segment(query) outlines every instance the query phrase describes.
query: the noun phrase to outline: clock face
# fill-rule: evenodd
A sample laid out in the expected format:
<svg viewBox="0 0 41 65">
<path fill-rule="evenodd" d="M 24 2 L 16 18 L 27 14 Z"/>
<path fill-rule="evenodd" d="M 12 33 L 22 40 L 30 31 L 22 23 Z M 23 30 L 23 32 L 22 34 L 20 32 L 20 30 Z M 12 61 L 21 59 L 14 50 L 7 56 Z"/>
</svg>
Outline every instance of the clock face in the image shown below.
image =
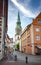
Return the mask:
<svg viewBox="0 0 41 65">
<path fill-rule="evenodd" d="M 37 22 L 41 24 L 41 20 L 40 20 Z"/>
</svg>

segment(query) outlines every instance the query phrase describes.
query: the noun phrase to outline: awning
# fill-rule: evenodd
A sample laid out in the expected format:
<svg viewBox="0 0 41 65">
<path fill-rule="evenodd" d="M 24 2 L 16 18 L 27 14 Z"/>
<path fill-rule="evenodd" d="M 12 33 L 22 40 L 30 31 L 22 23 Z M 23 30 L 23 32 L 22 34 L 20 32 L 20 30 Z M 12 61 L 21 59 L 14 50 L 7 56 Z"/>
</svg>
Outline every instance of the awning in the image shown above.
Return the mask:
<svg viewBox="0 0 41 65">
<path fill-rule="evenodd" d="M 41 46 L 37 46 L 37 48 L 41 49 Z"/>
</svg>

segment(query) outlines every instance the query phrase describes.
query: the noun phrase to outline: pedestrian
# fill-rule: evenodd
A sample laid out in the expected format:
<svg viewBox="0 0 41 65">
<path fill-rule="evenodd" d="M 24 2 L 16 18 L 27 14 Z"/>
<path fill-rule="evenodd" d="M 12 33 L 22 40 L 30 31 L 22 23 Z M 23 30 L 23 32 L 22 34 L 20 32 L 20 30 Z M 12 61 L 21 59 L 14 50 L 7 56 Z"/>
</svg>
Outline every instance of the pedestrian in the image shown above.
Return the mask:
<svg viewBox="0 0 41 65">
<path fill-rule="evenodd" d="M 26 63 L 28 63 L 28 57 L 26 55 Z"/>
</svg>

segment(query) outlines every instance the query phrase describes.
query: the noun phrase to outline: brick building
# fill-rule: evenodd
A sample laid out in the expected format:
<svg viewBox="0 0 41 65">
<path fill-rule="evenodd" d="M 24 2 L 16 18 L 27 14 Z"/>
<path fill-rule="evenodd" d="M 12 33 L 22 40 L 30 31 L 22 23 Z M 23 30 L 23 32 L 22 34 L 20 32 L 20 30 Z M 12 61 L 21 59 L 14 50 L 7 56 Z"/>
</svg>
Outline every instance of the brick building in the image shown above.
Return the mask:
<svg viewBox="0 0 41 65">
<path fill-rule="evenodd" d="M 4 57 L 5 51 L 5 39 L 7 32 L 7 23 L 8 11 L 8 0 L 0 0 L 0 60 Z"/>
<path fill-rule="evenodd" d="M 41 54 L 41 13 L 39 13 L 39 15 L 34 19 L 32 23 L 27 26 L 26 27 L 22 33 L 21 36 L 21 51 L 22 51 L 29 54 Z"/>
</svg>

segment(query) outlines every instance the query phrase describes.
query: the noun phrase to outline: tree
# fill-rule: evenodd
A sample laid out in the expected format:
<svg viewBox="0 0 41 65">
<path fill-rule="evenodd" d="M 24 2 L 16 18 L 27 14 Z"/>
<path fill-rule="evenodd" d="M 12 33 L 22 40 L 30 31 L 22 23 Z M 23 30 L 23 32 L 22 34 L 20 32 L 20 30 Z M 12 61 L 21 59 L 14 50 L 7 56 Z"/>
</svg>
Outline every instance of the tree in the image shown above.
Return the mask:
<svg viewBox="0 0 41 65">
<path fill-rule="evenodd" d="M 19 41 L 16 45 L 17 50 L 19 50 L 20 45 L 19 47 Z"/>
</svg>

